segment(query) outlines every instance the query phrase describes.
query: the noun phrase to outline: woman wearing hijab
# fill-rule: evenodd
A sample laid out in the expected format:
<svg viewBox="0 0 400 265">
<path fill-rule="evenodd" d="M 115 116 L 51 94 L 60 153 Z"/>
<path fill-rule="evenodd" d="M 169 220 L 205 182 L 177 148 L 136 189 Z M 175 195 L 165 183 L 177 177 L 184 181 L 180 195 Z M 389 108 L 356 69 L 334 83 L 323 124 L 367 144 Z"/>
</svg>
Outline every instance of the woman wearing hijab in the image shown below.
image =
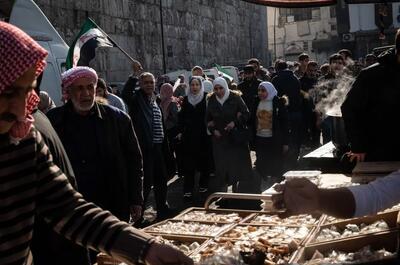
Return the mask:
<svg viewBox="0 0 400 265">
<path fill-rule="evenodd" d="M 181 152 L 179 144 L 176 138 L 178 133 L 178 116 L 179 108 L 178 99 L 173 96 L 173 86 L 168 83 L 164 83 L 160 89 L 160 97 L 161 101 L 160 104 L 163 115 L 165 129 L 169 144 L 171 152 L 175 153 L 175 161 L 173 159 L 168 159 L 170 165 L 172 163 L 175 170 L 175 162 L 178 170 L 178 175 L 182 175 L 182 166 Z M 171 167 L 172 165 L 168 166 Z"/>
<path fill-rule="evenodd" d="M 283 165 L 283 155 L 288 151 L 288 117 L 286 105 L 286 98 L 279 98 L 277 95 L 277 91 L 272 83 L 268 82 L 261 82 L 258 88 L 258 96 L 255 103 L 255 107 L 251 116 L 250 125 L 251 123 L 253 137 L 252 137 L 256 153 L 256 171 L 264 178 L 272 176 L 271 183 L 279 182 L 282 175 Z"/>
<path fill-rule="evenodd" d="M 184 199 L 191 199 L 193 195 L 194 181 L 194 176 L 196 171 L 200 171 L 199 193 L 204 194 L 208 189 L 209 168 L 208 164 L 209 150 L 209 140 L 205 123 L 206 103 L 206 94 L 204 91 L 203 78 L 198 76 L 193 76 L 189 81 L 189 89 L 187 95 L 183 100 L 181 110 L 178 115 L 179 119 L 179 127 L 180 137 L 182 141 L 182 146 L 184 170 Z"/>
<path fill-rule="evenodd" d="M 251 160 L 248 143 L 244 138 L 242 143 L 234 139 L 234 131 L 244 127 L 249 117 L 249 111 L 243 100 L 238 92 L 229 90 L 228 85 L 225 79 L 221 77 L 217 77 L 213 82 L 214 90 L 208 97 L 208 105 L 206 115 L 207 126 L 212 135 L 212 144 L 215 166 L 215 177 L 210 180 L 209 187 L 216 191 L 225 191 L 227 186 L 233 184 L 233 191 L 247 192 L 251 192 L 246 186 L 252 178 Z"/>
</svg>

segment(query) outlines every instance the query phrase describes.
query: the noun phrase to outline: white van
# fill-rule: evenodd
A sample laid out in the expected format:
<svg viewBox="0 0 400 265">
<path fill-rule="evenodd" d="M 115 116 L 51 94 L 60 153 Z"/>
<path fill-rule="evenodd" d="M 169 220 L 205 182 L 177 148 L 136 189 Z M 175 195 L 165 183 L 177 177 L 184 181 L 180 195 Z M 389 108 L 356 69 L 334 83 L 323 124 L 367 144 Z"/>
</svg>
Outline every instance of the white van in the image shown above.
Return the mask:
<svg viewBox="0 0 400 265">
<path fill-rule="evenodd" d="M 47 92 L 56 104 L 58 106 L 62 105 L 61 96 L 61 73 L 65 71 L 65 63 L 69 47 L 62 38 L 38 6 L 31 0 L 16 0 L 11 13 L 9 22 L 23 30 L 40 44 L 44 48 L 49 52 L 47 59 L 47 66 L 43 74 L 41 89 Z"/>
</svg>

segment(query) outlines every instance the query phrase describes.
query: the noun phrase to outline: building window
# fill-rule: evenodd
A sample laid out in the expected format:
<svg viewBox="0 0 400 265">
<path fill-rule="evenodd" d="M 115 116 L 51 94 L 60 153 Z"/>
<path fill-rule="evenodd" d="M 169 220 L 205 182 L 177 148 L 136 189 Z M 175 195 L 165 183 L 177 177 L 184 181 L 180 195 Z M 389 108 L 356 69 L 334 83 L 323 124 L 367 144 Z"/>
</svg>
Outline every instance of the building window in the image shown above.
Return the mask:
<svg viewBox="0 0 400 265">
<path fill-rule="evenodd" d="M 303 44 L 303 48 L 304 52 L 308 52 L 309 46 L 308 45 L 308 41 L 304 41 Z"/>
<path fill-rule="evenodd" d="M 280 8 L 279 11 L 280 17 L 281 17 L 286 20 L 286 23 L 290 23 L 300 21 L 311 20 L 311 19 L 315 20 L 319 20 L 321 15 L 320 12 L 320 8 Z"/>
<path fill-rule="evenodd" d="M 331 18 L 335 18 L 336 16 L 336 6 L 331 6 L 330 9 L 330 16 Z"/>
</svg>

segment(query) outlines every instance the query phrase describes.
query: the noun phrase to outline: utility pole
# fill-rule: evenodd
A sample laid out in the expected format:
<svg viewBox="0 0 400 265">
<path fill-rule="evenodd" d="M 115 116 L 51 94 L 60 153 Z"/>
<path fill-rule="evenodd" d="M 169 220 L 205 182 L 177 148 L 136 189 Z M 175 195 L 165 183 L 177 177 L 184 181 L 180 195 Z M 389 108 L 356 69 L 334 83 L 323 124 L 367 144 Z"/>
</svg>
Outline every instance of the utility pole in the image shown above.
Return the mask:
<svg viewBox="0 0 400 265">
<path fill-rule="evenodd" d="M 165 49 L 164 31 L 163 19 L 162 4 L 162 0 L 159 0 L 160 18 L 161 31 L 162 47 L 162 51 L 163 69 L 163 73 L 166 74 L 166 66 Z"/>
<path fill-rule="evenodd" d="M 278 8 L 274 7 L 274 21 L 273 25 L 274 29 L 273 27 L 274 39 L 274 59 L 273 63 L 275 62 L 277 57 L 276 50 L 276 15 L 277 9 Z"/>
</svg>

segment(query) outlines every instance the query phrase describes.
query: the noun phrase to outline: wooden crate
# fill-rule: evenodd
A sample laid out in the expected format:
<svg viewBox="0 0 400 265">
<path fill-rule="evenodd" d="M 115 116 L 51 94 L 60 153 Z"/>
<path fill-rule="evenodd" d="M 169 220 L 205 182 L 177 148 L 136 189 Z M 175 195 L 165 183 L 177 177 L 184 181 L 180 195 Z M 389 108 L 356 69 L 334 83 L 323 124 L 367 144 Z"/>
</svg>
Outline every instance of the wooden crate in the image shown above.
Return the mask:
<svg viewBox="0 0 400 265">
<path fill-rule="evenodd" d="M 333 250 L 347 252 L 345 253 L 355 252 L 361 249 L 366 246 L 370 246 L 374 250 L 379 250 L 383 248 L 388 251 L 395 253 L 394 257 L 386 258 L 382 260 L 376 261 L 372 261 L 364 264 L 382 264 L 391 263 L 398 258 L 399 242 L 399 236 L 398 231 L 388 231 L 374 234 L 364 235 L 358 237 L 339 240 L 333 242 L 329 242 L 317 244 L 312 245 L 304 247 L 297 252 L 290 261 L 290 263 L 297 264 L 303 264 L 311 259 L 315 252 L 318 251 L 325 255 Z"/>
</svg>

